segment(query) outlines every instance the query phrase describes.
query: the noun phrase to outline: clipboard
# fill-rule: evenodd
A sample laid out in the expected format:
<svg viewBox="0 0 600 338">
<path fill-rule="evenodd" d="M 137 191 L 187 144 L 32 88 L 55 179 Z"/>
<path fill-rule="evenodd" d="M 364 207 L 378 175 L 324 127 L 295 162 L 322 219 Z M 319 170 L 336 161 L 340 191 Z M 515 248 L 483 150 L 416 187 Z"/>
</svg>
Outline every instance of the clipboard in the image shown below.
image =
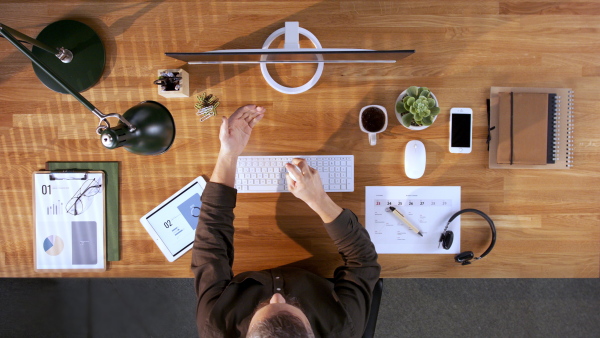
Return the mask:
<svg viewBox="0 0 600 338">
<path fill-rule="evenodd" d="M 107 261 L 119 261 L 120 257 L 119 228 L 120 228 L 119 211 L 119 162 L 113 161 L 109 161 L 71 162 L 48 161 L 45 168 L 50 171 L 103 171 L 105 174 L 105 192 L 106 232 L 106 253 Z"/>
<path fill-rule="evenodd" d="M 79 171 L 65 172 L 39 171 L 33 173 L 34 251 L 34 271 L 39 272 L 100 272 L 106 270 L 105 225 L 105 176 L 103 171 Z"/>
</svg>

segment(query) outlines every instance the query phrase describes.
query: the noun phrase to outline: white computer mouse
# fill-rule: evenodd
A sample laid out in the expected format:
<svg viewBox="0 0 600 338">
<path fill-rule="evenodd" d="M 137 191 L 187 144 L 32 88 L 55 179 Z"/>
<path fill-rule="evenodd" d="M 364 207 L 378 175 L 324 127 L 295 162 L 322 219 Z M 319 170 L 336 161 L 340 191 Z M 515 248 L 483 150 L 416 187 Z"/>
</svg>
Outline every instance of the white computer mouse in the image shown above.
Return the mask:
<svg viewBox="0 0 600 338">
<path fill-rule="evenodd" d="M 423 176 L 425 171 L 426 163 L 426 152 L 424 144 L 420 141 L 416 140 L 412 140 L 407 143 L 405 151 L 405 163 L 404 161 L 405 172 L 407 176 L 412 179 L 417 179 Z"/>
<path fill-rule="evenodd" d="M 297 180 L 293 173 L 292 174 L 293 170 L 291 171 L 288 170 L 288 173 L 291 179 L 295 181 L 297 181 Z M 297 172 L 301 172 L 300 168 L 296 165 L 291 163 L 289 163 L 293 166 L 299 171 Z"/>
</svg>

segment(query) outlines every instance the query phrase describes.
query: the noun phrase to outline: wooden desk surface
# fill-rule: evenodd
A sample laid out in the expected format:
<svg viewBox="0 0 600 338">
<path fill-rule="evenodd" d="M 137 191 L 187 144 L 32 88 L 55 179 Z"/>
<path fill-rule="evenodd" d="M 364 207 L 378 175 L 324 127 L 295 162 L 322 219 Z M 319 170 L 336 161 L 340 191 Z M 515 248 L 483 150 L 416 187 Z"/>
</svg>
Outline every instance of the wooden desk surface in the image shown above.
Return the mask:
<svg viewBox="0 0 600 338">
<path fill-rule="evenodd" d="M 0 189 L 0 277 L 66 276 L 121 277 L 190 277 L 190 252 L 174 263 L 168 263 L 139 222 L 139 218 L 195 177 L 211 175 L 218 149 L 219 117 L 200 123 L 194 109 L 195 98 L 164 99 L 152 83 L 158 69 L 183 67 L 189 71 L 194 95 L 207 91 L 221 98 L 220 115 L 228 115 L 246 102 L 264 105 L 269 111 L 254 132 L 245 154 L 355 154 L 356 191 L 331 195 L 341 206 L 352 209 L 364 223 L 365 185 L 461 185 L 463 207 L 482 209 L 495 220 L 499 239 L 491 255 L 465 268 L 455 264 L 452 255 L 380 255 L 383 277 L 599 277 L 600 227 L 599 189 L 600 121 L 596 116 L 600 101 L 600 1 L 573 2 L 557 1 L 510 2 L 498 1 L 286 1 L 253 2 L 221 1 L 119 1 L 102 3 L 77 1 L 3 1 L 0 7 L 3 23 L 34 37 L 49 23 L 62 19 L 77 19 L 93 27 L 106 45 L 107 66 L 101 81 L 83 95 L 105 113 L 121 113 L 142 100 L 156 100 L 167 106 L 176 120 L 177 137 L 171 150 L 160 156 L 136 156 L 123 149 L 104 150 L 95 132 L 97 118 L 71 97 L 49 91 L 35 76 L 29 61 L 6 41 L 0 41 L 0 154 L 3 180 Z M 98 161 L 120 161 L 121 261 L 110 263 L 108 271 L 100 274 L 37 274 L 33 272 L 31 172 L 45 167 L 46 161 Z M 486 103 L 491 86 L 572 87 L 576 94 L 575 166 L 570 170 L 488 170 Z M 257 66 L 190 66 L 162 54 L 166 52 L 194 52 L 233 48 L 259 48 L 270 33 L 283 26 L 285 21 L 296 21 L 317 36 L 324 48 L 415 49 L 417 53 L 393 65 L 327 65 L 317 86 L 302 95 L 284 95 L 268 87 Z M 328 276 L 341 261 L 315 214 L 290 194 L 239 194 L 237 208 L 234 273 L 291 264 Z M 423 132 L 408 131 L 393 117 L 394 103 L 400 92 L 410 85 L 429 86 L 439 99 L 442 113 L 433 126 Z M 447 151 L 449 108 L 461 106 L 474 108 L 474 149 L 470 155 L 451 154 Z M 358 126 L 358 110 L 367 104 L 381 104 L 391 113 L 389 126 L 372 148 Z M 403 175 L 403 148 L 412 139 L 421 139 L 427 147 L 427 167 L 424 177 L 414 182 Z M 464 217 L 462 248 L 480 254 L 487 246 L 490 230 L 476 217 Z M 272 67 L 277 79 L 288 86 L 299 85 L 311 77 L 314 65 Z"/>
</svg>

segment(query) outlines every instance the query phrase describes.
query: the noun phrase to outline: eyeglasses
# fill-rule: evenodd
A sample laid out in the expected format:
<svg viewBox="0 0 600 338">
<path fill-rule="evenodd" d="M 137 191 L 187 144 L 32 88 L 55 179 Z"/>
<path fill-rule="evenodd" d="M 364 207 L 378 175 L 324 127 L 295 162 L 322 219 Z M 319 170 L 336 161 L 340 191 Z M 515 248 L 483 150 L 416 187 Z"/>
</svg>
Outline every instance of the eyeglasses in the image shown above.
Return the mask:
<svg viewBox="0 0 600 338">
<path fill-rule="evenodd" d="M 102 184 L 98 183 L 95 179 L 85 181 L 73 197 L 68 201 L 66 205 L 66 209 L 67 213 L 74 215 L 79 215 L 85 212 L 89 207 L 93 203 L 91 203 L 93 196 L 97 195 L 101 190 Z"/>
</svg>

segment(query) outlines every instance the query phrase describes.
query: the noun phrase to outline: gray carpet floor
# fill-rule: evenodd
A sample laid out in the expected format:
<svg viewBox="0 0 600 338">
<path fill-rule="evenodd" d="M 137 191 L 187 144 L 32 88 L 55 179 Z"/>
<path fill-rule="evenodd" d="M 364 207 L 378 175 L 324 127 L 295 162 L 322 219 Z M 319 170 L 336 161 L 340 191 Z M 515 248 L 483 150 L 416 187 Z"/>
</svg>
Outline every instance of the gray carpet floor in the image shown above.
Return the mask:
<svg viewBox="0 0 600 338">
<path fill-rule="evenodd" d="M 376 333 L 376 337 L 600 337 L 600 279 L 385 279 Z M 191 279 L 0 279 L 0 337 L 197 337 L 194 315 L 195 296 Z"/>
</svg>

